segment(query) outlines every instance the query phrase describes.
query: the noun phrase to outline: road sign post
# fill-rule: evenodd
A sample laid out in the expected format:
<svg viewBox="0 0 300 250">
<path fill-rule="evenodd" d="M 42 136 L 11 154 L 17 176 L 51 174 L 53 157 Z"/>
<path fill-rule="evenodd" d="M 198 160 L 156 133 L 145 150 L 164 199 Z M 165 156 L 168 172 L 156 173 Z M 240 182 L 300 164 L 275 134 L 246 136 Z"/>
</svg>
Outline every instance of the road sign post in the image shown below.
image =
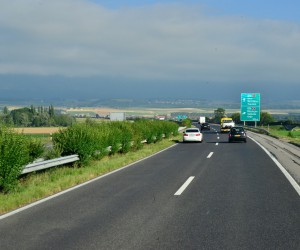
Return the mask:
<svg viewBox="0 0 300 250">
<path fill-rule="evenodd" d="M 256 125 L 257 120 L 258 121 L 260 121 L 260 93 L 241 93 L 241 111 L 240 120 L 245 122 L 248 121 L 254 121 Z"/>
</svg>

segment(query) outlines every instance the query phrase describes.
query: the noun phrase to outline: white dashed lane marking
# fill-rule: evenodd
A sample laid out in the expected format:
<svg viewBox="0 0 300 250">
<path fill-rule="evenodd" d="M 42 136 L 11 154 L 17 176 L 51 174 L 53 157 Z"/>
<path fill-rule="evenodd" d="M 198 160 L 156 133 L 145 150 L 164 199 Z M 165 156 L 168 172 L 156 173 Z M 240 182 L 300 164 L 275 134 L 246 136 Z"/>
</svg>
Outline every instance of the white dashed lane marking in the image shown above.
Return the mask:
<svg viewBox="0 0 300 250">
<path fill-rule="evenodd" d="M 192 176 L 187 179 L 187 180 L 180 188 L 174 195 L 177 196 L 181 195 L 188 186 L 193 180 L 193 179 L 196 177 Z"/>
<path fill-rule="evenodd" d="M 212 156 L 214 152 L 210 152 L 210 153 L 207 157 L 207 158 L 211 158 L 211 156 Z"/>
</svg>

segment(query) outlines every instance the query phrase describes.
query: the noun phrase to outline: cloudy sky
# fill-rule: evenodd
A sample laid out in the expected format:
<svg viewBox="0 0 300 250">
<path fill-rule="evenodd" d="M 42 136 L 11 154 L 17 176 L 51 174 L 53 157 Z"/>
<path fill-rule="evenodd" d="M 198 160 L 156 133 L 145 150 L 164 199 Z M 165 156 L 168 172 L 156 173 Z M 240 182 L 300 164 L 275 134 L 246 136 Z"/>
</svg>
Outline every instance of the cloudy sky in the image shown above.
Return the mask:
<svg viewBox="0 0 300 250">
<path fill-rule="evenodd" d="M 0 0 L 0 98 L 33 98 L 31 96 L 69 98 L 74 99 L 79 98 L 185 98 L 218 99 L 239 98 L 241 92 L 260 92 L 263 98 L 271 100 L 300 100 L 300 0 L 187 0 L 183 1 L 157 0 L 30 0 Z"/>
</svg>

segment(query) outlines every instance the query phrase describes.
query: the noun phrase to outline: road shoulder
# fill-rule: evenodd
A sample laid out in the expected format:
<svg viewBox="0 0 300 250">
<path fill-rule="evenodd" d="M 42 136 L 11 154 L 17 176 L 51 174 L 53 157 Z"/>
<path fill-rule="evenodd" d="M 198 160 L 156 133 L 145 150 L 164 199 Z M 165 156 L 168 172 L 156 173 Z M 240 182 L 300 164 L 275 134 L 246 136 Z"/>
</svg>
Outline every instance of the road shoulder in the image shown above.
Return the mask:
<svg viewBox="0 0 300 250">
<path fill-rule="evenodd" d="M 248 131 L 248 136 L 249 136 L 258 142 L 270 152 L 286 170 L 294 179 L 298 184 L 299 186 L 300 184 L 300 148 L 287 142 L 282 141 L 272 137 L 266 135 L 254 133 L 255 132 Z"/>
</svg>

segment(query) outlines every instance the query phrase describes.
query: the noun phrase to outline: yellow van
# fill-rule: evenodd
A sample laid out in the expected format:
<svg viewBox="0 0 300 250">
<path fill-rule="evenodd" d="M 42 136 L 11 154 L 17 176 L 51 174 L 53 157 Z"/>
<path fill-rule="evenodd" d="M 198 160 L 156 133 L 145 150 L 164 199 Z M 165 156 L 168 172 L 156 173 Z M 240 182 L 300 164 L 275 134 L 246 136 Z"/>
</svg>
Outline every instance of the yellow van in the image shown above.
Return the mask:
<svg viewBox="0 0 300 250">
<path fill-rule="evenodd" d="M 229 132 L 232 126 L 233 128 L 235 125 L 234 120 L 233 122 L 232 118 L 223 117 L 225 118 L 221 118 L 220 133 L 227 132 Z"/>
</svg>

